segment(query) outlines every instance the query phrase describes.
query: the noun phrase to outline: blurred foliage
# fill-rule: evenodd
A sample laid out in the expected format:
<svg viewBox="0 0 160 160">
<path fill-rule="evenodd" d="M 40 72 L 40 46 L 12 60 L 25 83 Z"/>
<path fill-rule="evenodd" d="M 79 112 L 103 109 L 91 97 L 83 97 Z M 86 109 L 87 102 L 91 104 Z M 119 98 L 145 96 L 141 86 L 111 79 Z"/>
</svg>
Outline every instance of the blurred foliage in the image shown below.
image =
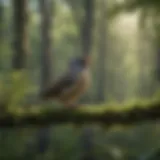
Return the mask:
<svg viewBox="0 0 160 160">
<path fill-rule="evenodd" d="M 12 73 L 3 73 L 5 74 L 1 75 L 0 84 L 0 90 L 4 92 L 1 92 L 0 95 L 0 103 L 2 106 L 0 107 L 6 107 L 11 111 L 13 111 L 19 107 L 25 104 L 25 99 L 26 97 L 33 89 L 30 84 L 29 81 L 27 74 L 25 71 L 16 71 Z"/>
<path fill-rule="evenodd" d="M 91 70 L 93 74 L 93 83 L 87 95 L 83 97 L 81 102 L 88 103 L 81 109 L 88 110 L 95 112 L 102 112 L 107 105 L 107 110 L 119 110 L 121 111 L 129 109 L 136 104 L 146 108 L 148 104 L 159 100 L 160 95 L 158 78 L 154 76 L 158 67 L 155 62 L 157 53 L 159 51 L 160 35 L 160 27 L 159 22 L 160 14 L 160 0 L 107 0 L 105 4 L 106 12 L 105 10 L 106 19 L 104 19 L 104 25 L 106 25 L 107 43 L 105 73 L 107 78 L 105 92 L 106 101 L 97 105 L 97 87 L 99 82 L 97 76 L 98 67 L 101 67 L 97 60 L 99 55 L 99 50 L 98 46 L 99 42 L 99 21 L 101 17 L 102 1 L 96 0 L 94 39 L 92 50 L 93 62 Z M 29 19 L 29 28 L 30 52 L 27 70 L 20 71 L 11 71 L 11 64 L 13 51 L 12 46 L 13 36 L 13 28 L 12 21 L 13 17 L 11 0 L 0 1 L 1 8 L 4 7 L 3 14 L 0 25 L 0 47 L 1 51 L 0 56 L 0 115 L 7 110 L 14 112 L 20 108 L 28 106 L 39 90 L 40 78 L 40 26 L 39 1 L 34 1 L 30 0 Z M 68 125 L 54 125 L 51 129 L 51 135 L 49 143 L 49 148 L 42 154 L 37 151 L 36 141 L 38 128 L 31 127 L 18 129 L 0 129 L 0 159 L 4 160 L 25 159 L 43 159 L 48 160 L 52 159 L 59 160 L 78 160 L 82 159 L 81 136 L 84 128 L 66 124 Z M 159 135 L 160 135 L 159 121 L 152 123 L 143 123 L 131 128 L 116 126 L 108 130 L 107 126 L 96 124 L 92 126 L 94 133 L 94 145 L 95 159 L 102 160 L 159 160 L 158 154 L 160 145 Z M 51 32 L 52 38 L 53 61 L 55 68 L 53 68 L 53 77 L 57 77 L 63 73 L 70 58 L 81 53 L 80 39 L 79 35 L 84 13 L 83 6 L 83 1 L 75 0 L 57 0 L 55 3 L 55 12 L 53 18 L 53 29 Z M 48 105 L 52 107 L 56 106 L 48 101 Z"/>
</svg>

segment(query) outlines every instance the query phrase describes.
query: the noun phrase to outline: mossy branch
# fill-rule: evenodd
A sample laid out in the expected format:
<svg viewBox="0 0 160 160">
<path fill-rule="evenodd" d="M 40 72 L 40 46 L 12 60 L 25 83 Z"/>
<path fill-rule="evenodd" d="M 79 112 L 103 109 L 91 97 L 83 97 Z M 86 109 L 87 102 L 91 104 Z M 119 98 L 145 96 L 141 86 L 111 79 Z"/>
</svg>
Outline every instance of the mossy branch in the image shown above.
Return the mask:
<svg viewBox="0 0 160 160">
<path fill-rule="evenodd" d="M 117 124 L 126 125 L 131 125 L 140 122 L 151 121 L 160 119 L 160 103 L 149 103 L 151 104 L 142 105 L 138 104 L 131 107 L 124 106 L 123 108 L 115 109 L 115 107 L 91 107 L 82 107 L 75 109 L 62 109 L 64 108 L 58 109 L 47 109 L 43 107 L 39 108 L 40 107 L 33 107 L 27 110 L 23 109 L 22 108 L 13 113 L 9 112 L 5 114 L 1 114 L 0 119 L 0 127 L 18 127 L 33 126 L 37 126 L 48 125 L 56 123 L 69 123 L 82 124 L 99 122 L 104 124 L 108 126 Z M 113 109 L 108 109 L 111 108 Z"/>
</svg>

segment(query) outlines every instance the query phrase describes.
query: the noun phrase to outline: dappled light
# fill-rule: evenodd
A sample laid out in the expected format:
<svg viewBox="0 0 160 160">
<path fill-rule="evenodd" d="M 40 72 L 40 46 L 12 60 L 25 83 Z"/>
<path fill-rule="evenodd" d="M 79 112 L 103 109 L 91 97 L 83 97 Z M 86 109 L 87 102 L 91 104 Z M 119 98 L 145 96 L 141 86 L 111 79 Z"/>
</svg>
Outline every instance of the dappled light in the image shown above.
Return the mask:
<svg viewBox="0 0 160 160">
<path fill-rule="evenodd" d="M 150 1 L 130 0 L 35 0 L 1 0 L 0 5 L 0 50 L 1 48 L 0 60 L 0 159 L 4 160 L 17 159 L 75 160 L 158 160 L 160 156 L 159 124 L 160 116 L 160 49 L 159 45 L 160 39 L 160 3 L 156 0 Z"/>
</svg>

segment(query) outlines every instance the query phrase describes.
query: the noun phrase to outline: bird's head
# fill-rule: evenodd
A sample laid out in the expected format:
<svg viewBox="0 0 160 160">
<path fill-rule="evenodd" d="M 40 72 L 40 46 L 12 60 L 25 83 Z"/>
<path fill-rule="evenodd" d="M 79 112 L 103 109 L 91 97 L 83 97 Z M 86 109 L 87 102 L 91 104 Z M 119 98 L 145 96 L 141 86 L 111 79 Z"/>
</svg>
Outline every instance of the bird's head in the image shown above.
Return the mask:
<svg viewBox="0 0 160 160">
<path fill-rule="evenodd" d="M 78 66 L 84 68 L 89 67 L 91 63 L 91 57 L 87 55 L 87 56 L 82 57 L 78 58 L 72 60 L 71 63 L 70 63 L 72 67 L 74 67 Z"/>
<path fill-rule="evenodd" d="M 69 64 L 69 68 L 68 68 L 70 73 L 73 73 L 71 74 L 75 79 L 77 77 L 77 73 L 78 74 L 82 71 L 86 70 L 87 69 L 88 70 L 89 69 L 90 61 L 90 57 L 88 56 L 84 57 L 81 57 L 72 59 Z"/>
</svg>

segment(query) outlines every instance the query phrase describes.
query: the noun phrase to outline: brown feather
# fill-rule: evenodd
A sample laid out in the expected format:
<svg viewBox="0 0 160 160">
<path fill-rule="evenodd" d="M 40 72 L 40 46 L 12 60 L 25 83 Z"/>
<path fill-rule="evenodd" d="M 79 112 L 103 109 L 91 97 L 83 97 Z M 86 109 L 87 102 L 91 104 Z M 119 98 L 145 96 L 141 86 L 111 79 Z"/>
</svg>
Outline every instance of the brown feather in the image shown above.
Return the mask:
<svg viewBox="0 0 160 160">
<path fill-rule="evenodd" d="M 74 78 L 73 80 L 68 74 L 67 76 L 65 76 L 60 79 L 55 83 L 52 85 L 52 87 L 47 88 L 43 93 L 42 97 L 45 99 L 58 97 L 64 89 L 65 89 L 72 86 L 74 82 Z"/>
<path fill-rule="evenodd" d="M 62 91 L 58 98 L 61 102 L 69 104 L 71 104 L 75 103 L 80 96 L 84 93 L 89 86 L 90 82 L 90 75 L 88 71 L 86 70 L 82 71 L 80 74 L 79 72 L 79 76 L 75 82 L 69 87 L 64 89 L 63 92 Z"/>
<path fill-rule="evenodd" d="M 77 61 L 78 62 L 74 61 L 69 68 L 69 72 L 62 77 L 55 83 L 48 88 L 43 92 L 42 97 L 44 99 L 55 99 L 61 101 L 63 104 L 68 105 L 73 105 L 77 100 L 86 90 L 89 86 L 90 82 L 90 73 L 88 67 L 84 62 L 79 60 Z"/>
</svg>

